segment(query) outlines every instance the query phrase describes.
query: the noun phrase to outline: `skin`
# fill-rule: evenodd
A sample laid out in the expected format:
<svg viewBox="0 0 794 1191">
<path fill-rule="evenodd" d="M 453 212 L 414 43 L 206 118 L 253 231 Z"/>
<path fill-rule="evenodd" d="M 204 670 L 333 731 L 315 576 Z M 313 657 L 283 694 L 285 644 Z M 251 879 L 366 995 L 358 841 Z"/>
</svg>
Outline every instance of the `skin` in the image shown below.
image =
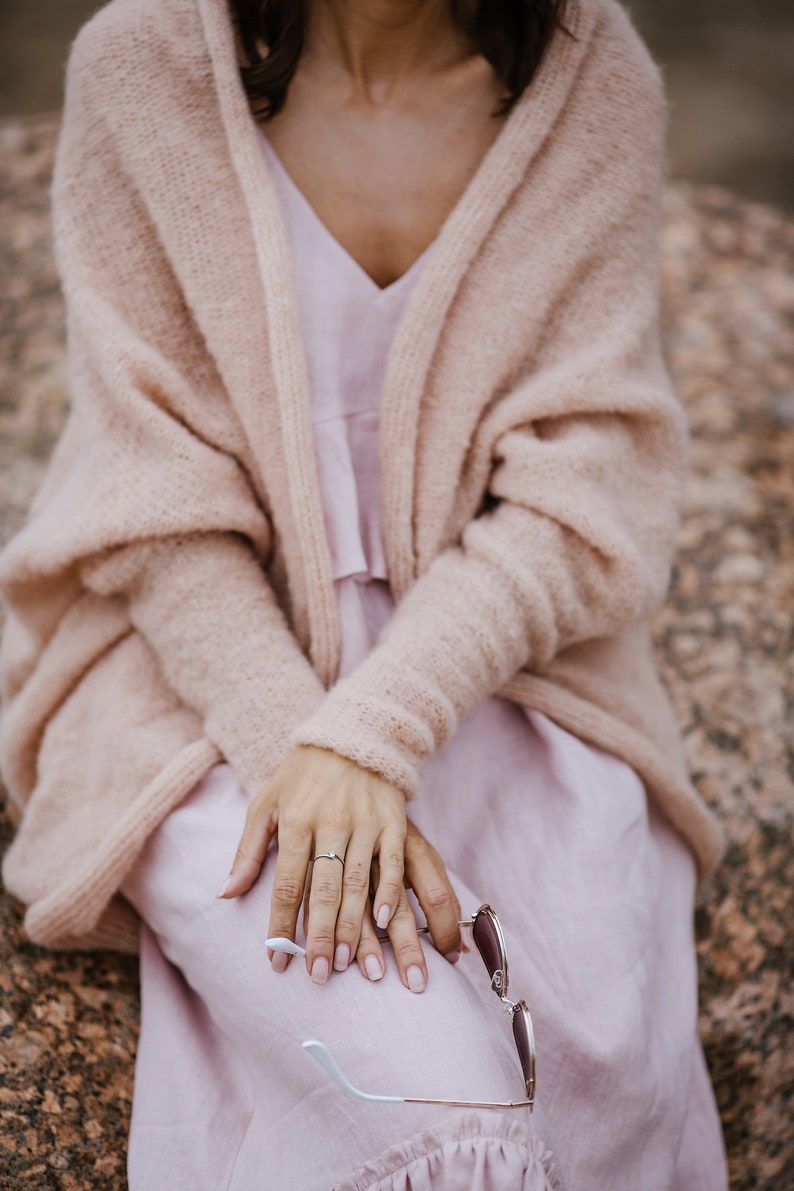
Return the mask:
<svg viewBox="0 0 794 1191">
<path fill-rule="evenodd" d="M 266 123 L 267 134 L 285 167 L 332 235 L 382 288 L 401 277 L 435 238 L 505 120 L 491 115 L 504 93 L 493 71 L 453 21 L 447 0 L 311 0 L 306 45 L 281 112 Z M 230 876 L 219 896 L 238 897 L 255 883 L 273 841 L 278 842 L 268 935 L 294 938 L 302 906 L 305 914 L 307 972 L 315 983 L 323 984 L 333 971 L 344 971 L 354 957 L 364 977 L 377 981 L 385 970 L 384 951 L 375 934 L 375 923 L 386 929 L 401 980 L 413 993 L 425 990 L 428 969 L 405 888 L 413 890 L 426 916 L 433 945 L 454 964 L 461 953 L 460 908 L 441 857 L 407 817 L 404 793 L 383 778 L 324 748 L 295 748 L 250 804 Z M 270 953 L 273 969 L 283 972 L 290 958 L 283 953 Z M 345 858 L 344 868 L 337 860 L 311 858 L 332 850 Z"/>
</svg>

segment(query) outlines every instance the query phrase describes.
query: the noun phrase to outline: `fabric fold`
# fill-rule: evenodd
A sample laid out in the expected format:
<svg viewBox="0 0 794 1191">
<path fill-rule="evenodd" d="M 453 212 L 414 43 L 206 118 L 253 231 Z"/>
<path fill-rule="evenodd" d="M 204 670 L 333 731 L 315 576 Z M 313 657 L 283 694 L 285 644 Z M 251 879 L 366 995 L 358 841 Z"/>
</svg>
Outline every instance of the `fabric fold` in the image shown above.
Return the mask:
<svg viewBox="0 0 794 1191">
<path fill-rule="evenodd" d="M 488 1121 L 475 1115 L 463 1117 L 447 1128 L 442 1124 L 394 1146 L 378 1158 L 361 1168 L 349 1179 L 335 1185 L 333 1191 L 428 1191 L 442 1187 L 447 1191 L 541 1191 L 562 1191 L 555 1158 L 542 1139 L 529 1133 L 524 1122 Z"/>
</svg>

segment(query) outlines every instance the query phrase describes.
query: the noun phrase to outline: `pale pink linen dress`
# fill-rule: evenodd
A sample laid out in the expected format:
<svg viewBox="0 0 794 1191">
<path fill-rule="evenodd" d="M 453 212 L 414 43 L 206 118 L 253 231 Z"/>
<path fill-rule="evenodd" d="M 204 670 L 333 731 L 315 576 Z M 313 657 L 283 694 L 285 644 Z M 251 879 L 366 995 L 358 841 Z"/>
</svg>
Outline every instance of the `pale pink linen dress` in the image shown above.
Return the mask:
<svg viewBox="0 0 794 1191">
<path fill-rule="evenodd" d="M 235 902 L 215 899 L 242 831 L 248 797 L 228 764 L 215 767 L 152 836 L 122 890 L 142 915 L 141 950 L 142 1018 L 129 1149 L 131 1191 L 221 1191 L 357 1189 L 503 1191 L 725 1191 L 727 1182 L 719 1121 L 698 1038 L 692 907 L 695 871 L 691 852 L 648 803 L 642 782 L 628 765 L 574 737 L 539 713 L 491 697 L 466 719 L 448 745 L 427 764 L 410 815 L 444 857 L 466 914 L 487 899 L 505 925 L 512 996 L 528 1000 L 536 1029 L 538 1092 L 535 1113 L 364 1103 L 345 1094 L 300 1048 L 304 1038 L 326 1041 L 353 1083 L 370 1092 L 472 1099 L 519 1099 L 523 1089 L 511 1034 L 476 951 L 452 967 L 427 944 L 429 983 L 423 995 L 412 995 L 400 982 L 387 948 L 387 975 L 374 985 L 354 965 L 317 988 L 298 959 L 280 976 L 271 971 L 264 948 L 273 862 L 248 894 Z M 378 409 L 388 345 L 431 246 L 402 278 L 382 291 L 324 227 L 262 134 L 262 147 L 275 178 L 290 236 L 310 374 L 317 463 L 338 601 L 344 675 L 366 655 L 392 610 L 379 526 Z"/>
</svg>

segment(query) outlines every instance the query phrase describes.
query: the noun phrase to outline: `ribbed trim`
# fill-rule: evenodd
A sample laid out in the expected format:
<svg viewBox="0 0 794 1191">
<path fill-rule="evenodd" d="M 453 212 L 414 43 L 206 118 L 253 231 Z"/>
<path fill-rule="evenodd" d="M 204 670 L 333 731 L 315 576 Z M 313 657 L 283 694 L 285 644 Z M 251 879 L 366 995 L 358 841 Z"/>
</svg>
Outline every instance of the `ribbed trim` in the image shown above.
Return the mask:
<svg viewBox="0 0 794 1191">
<path fill-rule="evenodd" d="M 315 460 L 308 369 L 286 227 L 275 186 L 257 138 L 258 134 L 239 75 L 232 22 L 225 0 L 198 0 L 205 36 L 212 63 L 221 116 L 225 126 L 232 159 L 248 210 L 266 299 L 270 325 L 270 351 L 278 395 L 286 458 L 290 461 L 287 476 L 295 523 L 301 527 L 298 543 L 304 572 L 312 663 L 325 687 L 331 686 L 337 674 L 339 662 L 339 636 L 330 549 L 327 541 Z"/>
<path fill-rule="evenodd" d="M 578 66 L 587 51 L 598 14 L 598 5 L 571 0 L 565 21 L 576 39 L 561 34 L 554 38 L 534 79 L 509 114 L 502 129 L 485 154 L 464 193 L 442 227 L 434 250 L 422 271 L 394 335 L 386 366 L 381 405 L 382 524 L 386 559 L 392 591 L 398 603 L 416 576 L 413 506 L 416 458 L 415 448 L 421 400 L 429 367 L 454 295 L 470 263 L 552 129 L 575 80 Z"/>
<path fill-rule="evenodd" d="M 115 833 L 104 841 L 101 851 L 87 856 L 81 868 L 45 898 L 29 907 L 24 920 L 25 930 L 33 942 L 49 947 L 75 947 L 85 936 L 94 935 L 101 915 L 131 867 L 148 836 L 212 766 L 222 760 L 220 753 L 208 740 L 200 739 L 183 749 L 135 799 L 119 822 Z M 118 936 L 127 950 L 132 938 L 130 929 L 117 921 L 110 937 Z"/>
</svg>

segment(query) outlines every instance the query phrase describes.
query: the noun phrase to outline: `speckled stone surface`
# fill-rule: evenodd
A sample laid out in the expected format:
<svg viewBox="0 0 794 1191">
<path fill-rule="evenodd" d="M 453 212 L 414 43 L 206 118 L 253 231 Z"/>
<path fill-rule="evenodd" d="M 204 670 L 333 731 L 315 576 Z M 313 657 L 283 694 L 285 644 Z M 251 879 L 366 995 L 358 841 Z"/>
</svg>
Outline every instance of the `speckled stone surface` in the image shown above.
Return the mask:
<svg viewBox="0 0 794 1191">
<path fill-rule="evenodd" d="M 725 822 L 731 847 L 721 872 L 701 894 L 697 914 L 701 974 L 702 1032 L 725 1128 L 733 1191 L 783 1191 L 794 1186 L 794 991 L 793 972 L 794 672 L 791 665 L 794 574 L 794 221 L 768 208 L 742 203 L 725 191 L 672 183 L 667 189 L 664 234 L 664 330 L 668 361 L 689 413 L 693 435 L 691 482 L 670 599 L 658 621 L 659 657 L 685 733 L 694 779 Z M 53 954 L 24 942 L 19 907 L 5 894 L 0 905 L 0 1188 L 122 1189 L 138 1014 L 136 961 L 113 954 Z M 0 125 L 0 541 L 19 527 L 64 416 L 63 316 L 49 238 L 48 188 L 57 123 L 49 118 Z M 10 839 L 11 824 L 3 811 L 1 847 Z"/>
</svg>

